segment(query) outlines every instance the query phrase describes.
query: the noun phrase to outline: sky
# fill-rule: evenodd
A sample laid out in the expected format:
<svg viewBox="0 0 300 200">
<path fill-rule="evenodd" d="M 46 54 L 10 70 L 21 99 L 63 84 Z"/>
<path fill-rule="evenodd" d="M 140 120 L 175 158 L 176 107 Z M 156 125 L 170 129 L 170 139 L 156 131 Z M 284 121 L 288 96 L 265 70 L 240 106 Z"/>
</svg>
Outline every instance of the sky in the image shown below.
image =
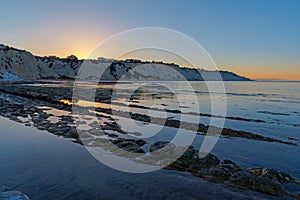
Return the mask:
<svg viewBox="0 0 300 200">
<path fill-rule="evenodd" d="M 161 27 L 175 30 L 185 34 L 195 40 L 204 47 L 221 70 L 228 70 L 254 79 L 271 78 L 294 80 L 300 80 L 300 0 L 294 0 L 168 0 L 87 0 L 83 1 L 75 0 L 51 0 L 47 1 L 35 0 L 18 1 L 14 0 L 1 0 L 0 25 L 0 43 L 27 50 L 36 55 L 44 56 L 51 55 L 62 57 L 72 54 L 84 59 L 97 45 L 113 35 L 129 29 L 144 27 Z"/>
</svg>

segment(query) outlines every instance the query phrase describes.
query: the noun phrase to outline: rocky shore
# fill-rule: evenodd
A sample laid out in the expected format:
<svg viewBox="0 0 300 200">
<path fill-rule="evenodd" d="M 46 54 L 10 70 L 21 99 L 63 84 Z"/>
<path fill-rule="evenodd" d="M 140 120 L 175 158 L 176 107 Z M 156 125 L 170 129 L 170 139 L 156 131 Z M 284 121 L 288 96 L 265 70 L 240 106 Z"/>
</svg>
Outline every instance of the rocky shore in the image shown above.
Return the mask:
<svg viewBox="0 0 300 200">
<path fill-rule="evenodd" d="M 141 153 L 149 152 L 150 154 L 164 147 L 169 143 L 165 141 L 157 141 L 153 143 L 149 143 L 145 140 L 139 139 L 130 139 L 123 137 L 128 134 L 113 119 L 110 115 L 113 112 L 119 116 L 126 116 L 125 112 L 108 108 L 96 108 L 97 116 L 103 122 L 99 122 L 103 131 L 99 133 L 98 126 L 98 122 L 91 122 L 91 116 L 96 115 L 84 107 L 82 110 L 86 121 L 79 122 L 89 127 L 78 133 L 75 125 L 79 123 L 75 115 L 71 115 L 72 109 L 72 105 L 63 101 L 72 97 L 72 85 L 67 85 L 63 87 L 47 86 L 47 87 L 17 84 L 0 84 L 0 115 L 25 125 L 35 127 L 40 130 L 44 130 L 56 135 L 70 138 L 74 141 L 87 146 L 96 147 L 108 148 L 110 142 L 119 148 L 114 154 L 122 156 L 121 150 L 133 153 Z M 285 196 L 300 199 L 300 186 L 298 192 L 290 192 L 287 188 L 288 184 L 300 185 L 298 180 L 286 173 L 268 167 L 258 168 L 254 166 L 246 169 L 242 166 L 238 166 L 235 162 L 227 159 L 221 160 L 215 155 L 209 154 L 201 158 L 198 155 L 198 150 L 193 147 L 181 147 L 187 149 L 183 155 L 164 169 L 168 170 L 185 171 L 205 180 L 214 183 L 224 184 L 243 189 L 251 190 L 276 196 Z M 130 113 L 131 118 L 140 121 L 178 128 L 180 123 L 181 128 L 194 131 L 204 135 L 207 131 L 208 127 L 203 124 L 196 125 L 187 122 L 180 122 L 173 119 L 169 119 L 162 123 L 161 119 L 151 117 L 137 113 Z M 237 137 L 263 141 L 281 143 L 285 145 L 297 145 L 291 142 L 275 139 L 252 133 L 230 129 L 222 129 L 222 136 Z M 96 95 L 96 101 L 105 103 L 109 103 L 109 98 L 111 94 L 111 89 L 98 89 Z M 10 199 L 4 195 L 11 195 L 15 194 L 19 199 L 29 199 L 27 196 L 15 191 L 7 192 L 6 189 L 1 189 L 0 197 L 4 199 Z M 176 147 L 171 145 L 165 153 L 169 155 L 176 155 Z M 129 158 L 139 162 L 151 164 L 151 162 L 142 156 L 138 158 Z M 217 131 L 221 130 L 217 127 L 213 127 Z"/>
<path fill-rule="evenodd" d="M 221 183 L 244 189 L 252 190 L 273 195 L 280 196 L 287 195 L 292 197 L 299 198 L 300 194 L 291 194 L 285 189 L 284 184 L 291 183 L 300 185 L 300 182 L 291 176 L 283 172 L 268 168 L 252 168 L 244 169 L 243 167 L 239 166 L 232 161 L 227 159 L 223 160 L 219 160 L 215 155 L 209 154 L 202 158 L 198 158 L 198 151 L 193 147 L 189 147 L 187 151 L 177 160 L 167 167 L 167 169 L 182 171 L 187 171 L 191 173 L 195 176 L 202 178 L 210 182 L 217 183 Z M 157 142 L 152 145 L 152 149 L 162 148 L 166 143 L 164 142 Z"/>
<path fill-rule="evenodd" d="M 22 99 L 17 103 L 13 103 L 14 101 L 2 99 L 0 114 L 3 116 L 19 122 L 18 117 L 27 117 L 28 121 L 32 121 L 34 126 L 41 130 L 47 130 L 54 134 L 69 137 L 69 131 L 74 132 L 74 129 L 68 125 L 74 122 L 70 113 L 72 111 L 72 99 L 73 85 L 69 83 L 62 87 L 54 86 L 56 85 L 50 86 L 44 83 L 46 87 L 42 85 L 38 86 L 27 84 L 9 84 L 2 83 L 0 86 L 0 92 L 7 95 L 12 95 L 11 98 L 15 99 L 17 98 Z M 147 115 L 129 112 L 129 116 L 133 119 L 139 121 L 177 128 L 181 128 L 199 133 L 197 134 L 205 135 L 209 129 L 211 134 L 215 133 L 217 134 L 221 133 L 222 136 L 237 137 L 270 142 L 275 142 L 290 145 L 297 145 L 290 141 L 284 141 L 273 138 L 263 136 L 258 134 L 226 128 L 222 128 L 204 125 L 205 124 L 197 124 L 171 119 L 163 119 L 155 117 L 150 117 Z M 125 133 L 115 123 L 111 117 L 103 114 L 111 115 L 112 114 L 122 117 L 128 117 L 128 113 L 121 110 L 114 110 L 113 108 L 99 107 L 95 108 L 91 106 L 91 109 L 95 109 L 97 112 L 96 116 L 109 119 L 110 122 L 106 122 L 105 127 L 109 126 L 110 129 Z M 68 116 L 60 116 L 59 127 L 50 123 L 48 119 L 51 115 L 47 114 L 46 109 L 40 109 L 41 106 L 45 106 L 69 112 Z M 96 90 L 95 99 L 96 102 L 104 103 L 109 106 L 112 90 L 104 87 Z M 77 108 L 82 112 L 79 114 L 94 116 L 95 114 L 89 110 L 89 107 Z M 94 90 L 84 89 L 82 91 L 87 93 Z M 116 105 L 127 107 L 128 106 L 118 102 Z M 53 131 L 53 129 L 61 129 L 65 126 L 65 130 L 57 130 Z M 242 118 L 242 121 L 249 121 L 249 119 Z M 203 116 L 208 114 L 199 113 Z M 181 112 L 176 110 L 177 114 Z M 238 118 L 234 118 L 234 120 L 239 120 Z M 73 105 L 76 106 L 80 107 L 80 105 Z M 150 109 L 146 107 L 143 109 Z"/>
</svg>

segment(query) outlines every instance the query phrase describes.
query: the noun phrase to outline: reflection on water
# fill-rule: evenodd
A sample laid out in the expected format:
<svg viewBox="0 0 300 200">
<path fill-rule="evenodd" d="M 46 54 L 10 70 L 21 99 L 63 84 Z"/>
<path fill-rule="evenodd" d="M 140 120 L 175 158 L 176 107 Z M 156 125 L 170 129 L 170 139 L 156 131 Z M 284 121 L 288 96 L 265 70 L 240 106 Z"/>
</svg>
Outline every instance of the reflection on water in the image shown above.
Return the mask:
<svg viewBox="0 0 300 200">
<path fill-rule="evenodd" d="M 68 105 L 73 105 L 73 104 L 84 107 L 97 107 L 101 108 L 110 109 L 112 108 L 112 105 L 110 104 L 97 102 L 93 102 L 84 100 L 79 100 L 75 102 L 71 101 L 73 100 L 67 100 L 63 99 L 59 101 Z"/>
</svg>

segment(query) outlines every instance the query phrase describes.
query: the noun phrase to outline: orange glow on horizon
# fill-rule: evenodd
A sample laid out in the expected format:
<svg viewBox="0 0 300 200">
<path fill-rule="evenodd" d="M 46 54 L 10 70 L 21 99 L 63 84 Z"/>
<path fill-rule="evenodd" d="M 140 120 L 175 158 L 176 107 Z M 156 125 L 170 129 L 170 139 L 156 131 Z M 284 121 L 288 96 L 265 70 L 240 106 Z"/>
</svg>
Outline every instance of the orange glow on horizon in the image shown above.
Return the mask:
<svg viewBox="0 0 300 200">
<path fill-rule="evenodd" d="M 278 71 L 278 70 L 271 72 L 265 69 L 265 70 L 249 72 L 249 70 L 237 69 L 239 70 L 234 69 L 230 69 L 221 67 L 218 69 L 223 70 L 230 71 L 242 76 L 255 80 L 264 79 L 268 79 L 273 80 L 271 79 L 278 80 L 286 80 L 299 81 L 300 79 L 300 75 L 299 73 L 295 73 L 295 71 L 288 71 L 282 72 L 283 70 Z"/>
<path fill-rule="evenodd" d="M 245 76 L 254 80 L 263 79 L 271 79 L 269 80 L 273 79 L 284 80 L 289 80 L 298 81 L 300 80 L 300 76 L 295 75 L 291 74 L 293 75 L 285 74 L 272 74 L 262 75 L 252 74 L 248 74 L 250 75 L 245 75 Z"/>
</svg>

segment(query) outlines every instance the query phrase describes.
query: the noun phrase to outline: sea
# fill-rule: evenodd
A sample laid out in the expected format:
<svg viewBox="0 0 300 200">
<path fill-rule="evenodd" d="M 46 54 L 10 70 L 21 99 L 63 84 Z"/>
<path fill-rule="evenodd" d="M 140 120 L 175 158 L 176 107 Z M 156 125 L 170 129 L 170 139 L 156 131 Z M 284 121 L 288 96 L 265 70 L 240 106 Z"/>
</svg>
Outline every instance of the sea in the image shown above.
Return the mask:
<svg viewBox="0 0 300 200">
<path fill-rule="evenodd" d="M 47 87 L 75 87 L 84 88 L 109 89 L 113 91 L 111 101 L 97 104 L 87 99 L 76 102 L 80 105 L 88 108 L 92 105 L 99 108 L 110 106 L 116 110 L 128 111 L 145 115 L 156 118 L 177 120 L 181 122 L 198 123 L 247 132 L 295 144 L 293 145 L 220 135 L 210 152 L 221 159 L 230 159 L 244 168 L 255 167 L 268 167 L 285 172 L 300 180 L 300 89 L 300 82 L 284 81 L 256 81 L 213 83 L 197 82 L 184 83 L 180 82 L 145 82 L 109 84 L 73 83 L 67 82 L 37 83 L 31 85 Z M 95 159 L 85 147 L 68 139 L 56 136 L 45 131 L 40 131 L 33 127 L 26 127 L 22 124 L 0 117 L 0 185 L 6 185 L 13 189 L 23 191 L 33 200 L 50 199 L 197 199 L 284 199 L 288 197 L 275 197 L 251 191 L 243 190 L 220 184 L 214 184 L 193 176 L 189 173 L 162 169 L 156 171 L 144 173 L 131 173 L 119 171 L 108 166 Z M 131 133 L 140 132 L 140 135 L 133 134 L 129 137 L 137 137 L 153 143 L 158 140 L 169 140 L 177 133 L 178 128 L 139 122 L 112 114 L 112 116 L 124 131 Z M 203 146 L 205 135 L 186 129 L 184 133 L 195 135 L 191 145 L 199 149 Z M 62 103 L 69 100 L 62 99 Z"/>
</svg>

